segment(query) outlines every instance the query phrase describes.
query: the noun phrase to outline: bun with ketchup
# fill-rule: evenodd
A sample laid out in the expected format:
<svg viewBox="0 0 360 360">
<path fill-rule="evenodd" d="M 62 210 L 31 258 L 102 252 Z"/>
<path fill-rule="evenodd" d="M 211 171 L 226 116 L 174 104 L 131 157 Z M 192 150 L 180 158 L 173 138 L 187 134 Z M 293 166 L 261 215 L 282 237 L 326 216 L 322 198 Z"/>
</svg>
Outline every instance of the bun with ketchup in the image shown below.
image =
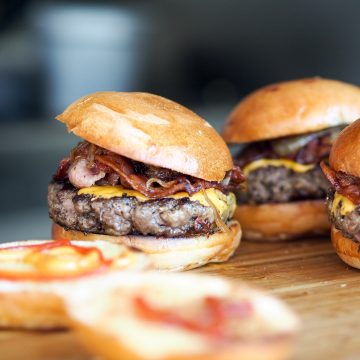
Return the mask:
<svg viewBox="0 0 360 360">
<path fill-rule="evenodd" d="M 255 240 L 284 240 L 309 235 L 323 234 L 330 230 L 324 201 L 329 184 L 320 169 L 319 162 L 328 158 L 333 141 L 344 127 L 360 116 L 360 89 L 355 86 L 337 81 L 318 78 L 310 78 L 269 85 L 251 94 L 239 103 L 225 123 L 223 138 L 228 144 L 242 144 L 242 148 L 235 156 L 235 164 L 241 165 L 247 178 L 246 186 L 237 193 L 238 206 L 234 216 L 242 225 L 245 238 Z"/>
<path fill-rule="evenodd" d="M 234 192 L 243 180 L 243 175 L 239 167 L 234 165 L 229 151 L 223 140 L 207 122 L 183 106 L 159 96 L 143 93 L 98 92 L 84 97 L 70 105 L 57 119 L 66 124 L 69 131 L 84 139 L 60 164 L 49 187 L 48 194 L 49 215 L 53 220 L 53 239 L 82 239 L 89 240 L 100 239 L 127 244 L 150 254 L 157 268 L 165 270 L 185 270 L 211 262 L 220 262 L 228 259 L 239 244 L 241 232 L 239 223 L 232 220 L 236 204 Z"/>
<path fill-rule="evenodd" d="M 293 352 L 293 347 L 299 324 L 297 317 L 280 301 L 240 283 L 233 282 L 220 278 L 202 276 L 191 274 L 179 274 L 147 272 L 143 274 L 131 274 L 121 277 L 105 276 L 99 284 L 99 291 L 94 293 L 91 283 L 82 285 L 66 297 L 66 308 L 82 343 L 96 356 L 105 360 L 125 359 L 140 360 L 156 359 L 211 360 L 230 360 L 234 359 L 249 360 L 259 359 L 274 360 L 288 359 Z"/>
<path fill-rule="evenodd" d="M 360 269 L 360 254 L 359 250 L 360 242 L 360 148 L 360 120 L 357 120 L 340 133 L 334 144 L 330 154 L 329 164 L 322 162 L 321 166 L 331 185 L 327 200 L 329 216 L 332 227 L 331 234 L 332 242 L 336 251 L 341 259 L 350 266 Z"/>
<path fill-rule="evenodd" d="M 125 270 L 138 271 L 151 268 L 151 263 L 145 255 L 121 245 L 102 241 L 89 242 L 85 241 L 69 241 L 65 240 L 57 241 L 29 240 L 12 243 L 0 244 L 0 328 L 50 329 L 68 326 L 68 319 L 63 306 L 62 297 L 72 292 L 76 286 L 86 279 L 93 278 L 112 272 L 121 272 Z"/>
</svg>

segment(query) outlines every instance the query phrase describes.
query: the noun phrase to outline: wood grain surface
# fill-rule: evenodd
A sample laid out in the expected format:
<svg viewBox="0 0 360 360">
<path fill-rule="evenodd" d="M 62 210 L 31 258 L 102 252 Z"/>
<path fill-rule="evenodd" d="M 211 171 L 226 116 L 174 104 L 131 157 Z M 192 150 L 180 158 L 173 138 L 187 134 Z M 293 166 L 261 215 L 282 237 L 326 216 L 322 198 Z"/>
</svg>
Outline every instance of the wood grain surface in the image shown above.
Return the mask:
<svg viewBox="0 0 360 360">
<path fill-rule="evenodd" d="M 284 243 L 242 243 L 235 256 L 228 263 L 209 265 L 193 272 L 215 275 L 220 274 L 229 278 L 246 280 L 251 284 L 269 291 L 285 300 L 299 315 L 303 323 L 303 328 L 298 343 L 296 354 L 293 360 L 336 360 L 360 360 L 360 271 L 350 268 L 341 261 L 334 252 L 328 239 L 309 239 Z M 75 336 L 70 332 L 39 332 L 1 331 L 0 336 L 0 360 L 58 360 L 62 359 L 77 360 L 87 360 L 91 359 L 77 342 Z"/>
</svg>

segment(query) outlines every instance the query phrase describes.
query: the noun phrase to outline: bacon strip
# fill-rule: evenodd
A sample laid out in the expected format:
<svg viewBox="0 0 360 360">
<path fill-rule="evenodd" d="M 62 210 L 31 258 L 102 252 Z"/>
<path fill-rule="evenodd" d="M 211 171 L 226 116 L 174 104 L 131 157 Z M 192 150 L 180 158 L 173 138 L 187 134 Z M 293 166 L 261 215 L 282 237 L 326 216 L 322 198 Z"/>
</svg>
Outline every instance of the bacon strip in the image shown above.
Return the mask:
<svg viewBox="0 0 360 360">
<path fill-rule="evenodd" d="M 67 172 L 72 162 L 80 158 L 84 158 L 88 160 L 89 168 L 93 174 L 97 174 L 101 171 L 105 172 L 108 178 L 115 177 L 110 174 L 117 175 L 122 186 L 133 189 L 150 198 L 162 198 L 179 192 L 184 191 L 191 195 L 203 189 L 211 188 L 215 188 L 225 192 L 236 190 L 245 179 L 240 167 L 236 166 L 232 169 L 226 177 L 227 181 L 222 183 L 208 181 L 180 174 L 173 180 L 168 182 L 162 186 L 164 182 L 154 179 L 149 183 L 149 179 L 142 174 L 136 172 L 134 164 L 130 159 L 98 147 L 93 148 L 95 145 L 87 143 L 81 143 L 71 153 L 70 158 L 65 159 L 61 162 L 58 170 L 54 178 L 56 180 L 63 180 L 67 179 Z"/>
<path fill-rule="evenodd" d="M 353 202 L 354 204 L 359 205 L 360 203 L 360 178 L 346 173 L 341 171 L 336 171 L 332 169 L 322 161 L 320 164 L 322 170 L 332 186 L 338 193 L 344 196 Z"/>
<path fill-rule="evenodd" d="M 329 156 L 332 144 L 329 134 L 315 138 L 302 148 L 286 156 L 282 156 L 277 153 L 272 145 L 272 141 L 267 141 L 250 144 L 239 153 L 235 162 L 238 166 L 244 167 L 248 164 L 256 160 L 263 159 L 276 159 L 285 158 L 303 164 L 313 164 L 318 163 Z"/>
</svg>

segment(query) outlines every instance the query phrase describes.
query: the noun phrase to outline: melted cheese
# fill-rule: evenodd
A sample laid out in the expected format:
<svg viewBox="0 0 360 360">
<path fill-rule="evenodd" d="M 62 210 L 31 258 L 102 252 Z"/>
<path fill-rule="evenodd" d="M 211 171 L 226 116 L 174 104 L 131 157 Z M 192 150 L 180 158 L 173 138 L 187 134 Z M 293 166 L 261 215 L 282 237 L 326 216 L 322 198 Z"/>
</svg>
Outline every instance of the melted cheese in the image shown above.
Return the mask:
<svg viewBox="0 0 360 360">
<path fill-rule="evenodd" d="M 357 206 L 350 200 L 344 196 L 336 192 L 335 192 L 333 201 L 331 209 L 331 212 L 334 213 L 339 208 L 340 213 L 341 215 L 345 215 L 350 212 L 354 210 Z"/>
<path fill-rule="evenodd" d="M 93 187 L 83 188 L 78 191 L 78 195 L 88 194 L 96 198 L 102 198 L 109 199 L 115 197 L 120 197 L 124 196 L 133 197 L 142 202 L 147 201 L 151 199 L 134 190 L 125 189 L 121 186 L 91 186 Z M 221 217 L 231 218 L 235 210 L 236 204 L 235 194 L 231 193 L 227 195 L 216 189 L 211 188 L 205 190 L 208 197 L 219 212 Z M 188 198 L 192 201 L 196 201 L 205 206 L 210 206 L 202 192 L 198 192 L 190 196 L 185 192 L 181 192 L 165 197 L 168 198 L 180 199 L 183 198 Z"/>
<path fill-rule="evenodd" d="M 315 166 L 314 164 L 310 164 L 306 165 L 298 163 L 294 161 L 286 159 L 260 159 L 250 163 L 244 167 L 243 172 L 246 176 L 251 172 L 258 169 L 258 168 L 271 166 L 280 167 L 285 167 L 290 169 L 295 172 L 302 173 L 306 172 L 314 168 Z"/>
</svg>

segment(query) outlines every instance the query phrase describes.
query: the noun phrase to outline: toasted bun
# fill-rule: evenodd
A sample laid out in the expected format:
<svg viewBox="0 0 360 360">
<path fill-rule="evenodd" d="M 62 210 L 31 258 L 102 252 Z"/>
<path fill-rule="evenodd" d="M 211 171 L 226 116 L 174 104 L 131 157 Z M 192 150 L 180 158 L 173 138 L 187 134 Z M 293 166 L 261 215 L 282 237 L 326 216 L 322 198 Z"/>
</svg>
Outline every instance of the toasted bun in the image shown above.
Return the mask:
<svg viewBox="0 0 360 360">
<path fill-rule="evenodd" d="M 76 101 L 65 110 L 57 119 L 66 124 L 69 131 L 99 146 L 132 159 L 149 164 L 174 170 L 189 175 L 210 181 L 222 181 L 226 172 L 233 167 L 230 153 L 226 145 L 218 133 L 203 119 L 188 109 L 172 101 L 156 95 L 145 93 L 97 92 L 86 96 Z"/>
<path fill-rule="evenodd" d="M 339 135 L 335 141 L 332 148 L 330 155 L 329 161 L 332 168 L 337 171 L 342 171 L 355 176 L 360 177 L 360 161 L 359 163 L 360 155 L 360 119 L 359 119 L 343 130 Z"/>
<path fill-rule="evenodd" d="M 360 261 L 359 244 L 344 236 L 333 226 L 331 228 L 331 235 L 332 243 L 339 257 L 347 264 L 355 268 L 360 269 Z"/>
<path fill-rule="evenodd" d="M 290 310 L 281 302 L 274 298 L 252 289 L 243 284 L 230 282 L 221 278 L 207 277 L 191 274 L 170 274 L 149 272 L 140 276 L 134 275 L 125 279 L 104 279 L 99 285 L 102 296 L 97 295 L 90 284 L 83 286 L 67 297 L 67 307 L 80 339 L 89 350 L 104 360 L 124 359 L 129 360 L 153 359 L 174 360 L 186 359 L 191 360 L 231 360 L 235 359 L 250 360 L 262 359 L 271 360 L 287 359 L 291 354 L 295 335 L 298 329 L 298 320 Z M 249 301 L 254 313 L 243 322 L 238 320 L 243 335 L 240 340 L 218 346 L 212 338 L 166 323 L 153 322 L 139 317 L 133 307 L 133 299 L 139 297 L 151 302 L 158 309 L 184 308 L 184 313 L 199 308 L 204 298 L 215 297 L 233 302 L 240 301 Z"/>
<path fill-rule="evenodd" d="M 84 276 L 51 281 L 20 280 L 13 280 L 2 278 L 0 269 L 0 328 L 50 329 L 67 327 L 69 323 L 67 316 L 64 311 L 63 303 L 60 296 L 63 292 L 64 294 L 71 292 L 74 285 L 80 279 L 91 278 L 98 275 Z M 106 259 L 119 258 L 119 262 L 112 271 L 127 270 L 141 270 L 150 268 L 149 261 L 144 255 L 126 248 L 118 244 L 112 244 L 102 241 L 94 241 L 92 244 L 85 241 L 74 241 L 74 245 L 87 247 L 94 246 L 98 248 Z M 36 240 L 28 240 L 1 244 L 0 249 L 4 249 L 16 246 L 25 246 L 42 244 L 50 241 Z"/>
<path fill-rule="evenodd" d="M 273 84 L 262 88 L 252 93 L 240 102 L 230 115 L 225 124 L 223 136 L 227 143 L 239 143 L 270 139 L 316 131 L 342 124 L 348 124 L 360 117 L 360 88 L 346 83 L 333 80 L 323 79 L 317 77 Z"/>
<path fill-rule="evenodd" d="M 238 206 L 233 217 L 241 223 L 244 235 L 244 239 L 256 241 L 276 241 L 287 240 L 301 237 L 305 235 L 317 235 L 326 234 L 330 229 L 325 202 L 320 200 L 315 201 L 303 201 L 275 204 L 251 205 L 244 205 Z"/>
<path fill-rule="evenodd" d="M 238 221 L 232 221 L 228 224 L 230 231 L 227 233 L 219 232 L 206 236 L 206 235 L 182 238 L 168 238 L 136 235 L 120 236 L 114 236 L 94 234 L 86 234 L 77 231 L 67 230 L 54 223 L 52 227 L 52 237 L 54 240 L 65 239 L 90 240 L 88 241 L 101 240 L 124 244 L 140 250 L 149 256 L 152 263 L 157 269 L 168 271 L 178 271 L 187 270 L 201 266 L 211 262 L 223 262 L 229 259 L 239 245 L 241 237 L 241 229 Z"/>
</svg>

